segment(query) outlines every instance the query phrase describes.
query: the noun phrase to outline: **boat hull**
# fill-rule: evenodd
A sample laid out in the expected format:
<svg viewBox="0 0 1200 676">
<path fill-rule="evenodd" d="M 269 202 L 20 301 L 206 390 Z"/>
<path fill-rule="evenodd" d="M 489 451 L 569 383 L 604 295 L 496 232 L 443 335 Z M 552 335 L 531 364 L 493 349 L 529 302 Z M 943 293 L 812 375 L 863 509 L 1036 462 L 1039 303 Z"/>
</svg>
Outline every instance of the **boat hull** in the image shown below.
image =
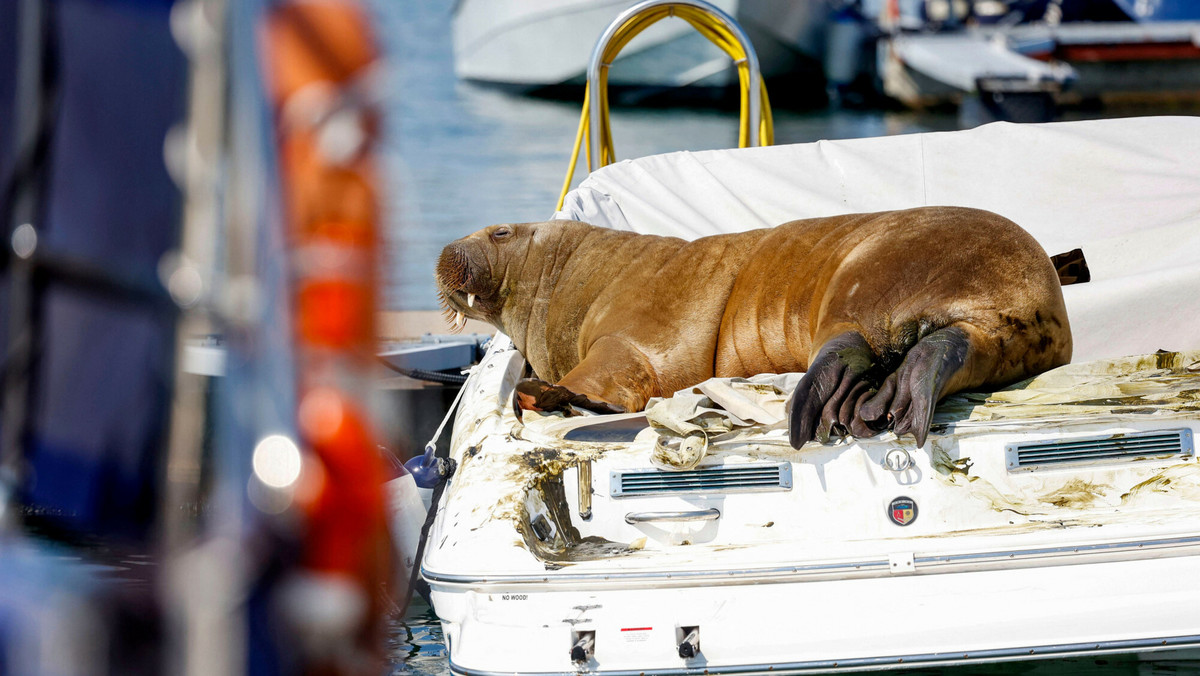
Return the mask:
<svg viewBox="0 0 1200 676">
<path fill-rule="evenodd" d="M 567 674 L 804 673 L 887 669 L 1200 649 L 1200 546 L 1195 517 L 1200 490 L 1189 395 L 1200 377 L 1188 369 L 1198 355 L 1173 355 L 1063 367 L 1012 392 L 991 394 L 968 415 L 949 404 L 939 413 L 960 421 L 939 425 L 928 449 L 915 449 L 889 436 L 832 446 L 809 445 L 798 455 L 773 443 L 780 429 L 713 441 L 703 479 L 644 467 L 653 432 L 645 428 L 631 442 L 599 441 L 614 430 L 589 431 L 591 419 L 530 418 L 518 425 L 504 397 L 524 369 L 518 353 L 500 346 L 485 357 L 469 386 L 456 427 L 460 464 L 436 521 L 423 571 L 444 630 L 453 672 L 475 676 L 504 673 Z M 1100 392 L 1141 392 L 1159 407 L 1152 416 L 1143 405 L 1133 417 L 1112 413 L 1121 402 Z M 1076 419 L 1068 426 L 1022 414 L 1048 415 L 1048 396 L 1071 408 Z M 679 657 L 680 642 L 695 629 L 700 640 L 695 658 Z M 584 662 L 572 659 L 572 648 L 587 636 L 595 646 Z M 895 496 L 911 497 L 911 517 L 890 514 Z M 698 523 L 653 515 L 716 513 L 715 520 Z M 780 469 L 771 486 L 754 477 L 769 468 Z"/>
<path fill-rule="evenodd" d="M 883 88 L 887 94 L 909 105 L 921 106 L 960 101 L 969 96 L 1044 94 L 1048 100 L 1068 103 L 1082 99 L 1140 99 L 1168 97 L 1191 100 L 1200 84 L 1200 50 L 1193 37 L 1200 28 L 1200 21 L 1168 21 L 1044 24 L 1024 24 L 1013 26 L 991 26 L 943 34 L 899 34 L 883 40 L 879 44 Z M 1040 121 L 1017 116 L 1013 121 Z"/>
<path fill-rule="evenodd" d="M 586 70 L 594 42 L 617 15 L 631 4 L 625 0 L 575 0 L 571 2 L 487 0 L 466 0 L 458 4 L 453 20 L 455 71 L 460 79 L 519 93 L 551 94 L 565 89 L 574 93 L 585 83 Z M 652 25 L 630 42 L 612 67 L 608 83 L 619 91 L 647 87 L 666 88 L 683 87 L 722 88 L 738 84 L 732 60 L 683 21 L 668 19 Z M 824 23 L 825 13 L 820 3 L 759 2 L 744 10 L 738 0 L 716 0 L 712 3 L 726 12 L 748 22 L 746 27 L 757 50 L 763 75 L 769 77 L 790 73 L 804 49 L 815 34 Z"/>
<path fill-rule="evenodd" d="M 1200 648 L 1200 589 L 1188 582 L 1200 571 L 1200 557 L 1194 552 L 1185 555 L 1040 567 L 1035 576 L 1016 569 L 934 574 L 905 574 L 701 587 L 686 584 L 675 586 L 667 579 L 607 583 L 594 589 L 564 589 L 565 584 L 509 583 L 446 584 L 432 579 L 435 606 L 442 617 L 453 673 L 481 676 L 503 673 L 575 673 L 578 667 L 601 674 L 768 673 L 806 673 L 941 666 L 1096 655 L 1135 655 Z M 595 631 L 595 652 L 586 664 L 572 662 L 569 651 L 581 632 Z M 678 657 L 681 627 L 699 627 L 700 653 L 693 659 Z M 541 645 L 537 651 L 513 650 L 519 645 Z"/>
</svg>

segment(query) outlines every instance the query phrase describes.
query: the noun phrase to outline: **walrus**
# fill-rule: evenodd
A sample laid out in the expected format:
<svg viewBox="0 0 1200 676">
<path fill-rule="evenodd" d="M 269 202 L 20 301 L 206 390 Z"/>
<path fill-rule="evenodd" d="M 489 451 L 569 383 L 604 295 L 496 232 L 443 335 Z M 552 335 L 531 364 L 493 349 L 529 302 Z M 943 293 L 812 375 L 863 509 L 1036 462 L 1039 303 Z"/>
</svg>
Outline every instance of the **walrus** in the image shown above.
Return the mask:
<svg viewBox="0 0 1200 676">
<path fill-rule="evenodd" d="M 771 228 L 685 240 L 602 228 L 574 221 L 493 225 L 445 246 L 435 270 L 442 305 L 458 327 L 465 316 L 489 322 L 511 338 L 537 376 L 520 382 L 513 401 L 524 409 L 559 410 L 575 407 L 601 412 L 641 410 L 650 397 L 667 395 L 713 377 L 744 377 L 767 372 L 806 372 L 787 404 L 790 445 L 797 449 L 815 437 L 827 442 L 831 433 L 867 438 L 889 428 L 924 445 L 937 401 L 956 391 L 1001 387 L 1069 362 L 1073 344 L 1058 276 L 1049 256 L 1031 236 L 1012 221 L 988 211 L 956 207 L 925 208 L 796 220 Z"/>
</svg>

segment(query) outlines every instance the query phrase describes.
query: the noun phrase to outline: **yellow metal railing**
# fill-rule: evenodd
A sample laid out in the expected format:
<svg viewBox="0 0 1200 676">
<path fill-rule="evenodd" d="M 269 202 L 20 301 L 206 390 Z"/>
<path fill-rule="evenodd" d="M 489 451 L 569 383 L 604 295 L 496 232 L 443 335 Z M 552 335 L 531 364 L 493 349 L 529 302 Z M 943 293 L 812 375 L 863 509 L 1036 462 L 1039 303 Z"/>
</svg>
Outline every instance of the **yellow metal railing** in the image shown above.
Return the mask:
<svg viewBox="0 0 1200 676">
<path fill-rule="evenodd" d="M 588 81 L 581 118 L 570 163 L 557 206 L 560 210 L 572 180 L 581 147 L 587 137 L 587 162 L 589 171 L 611 163 L 615 160 L 611 131 L 607 90 L 609 69 L 618 54 L 635 36 L 657 21 L 673 16 L 683 19 L 732 58 L 737 67 L 741 91 L 739 131 L 739 147 L 769 145 L 773 144 L 773 127 L 766 87 L 763 83 L 756 53 L 744 31 L 727 13 L 702 0 L 646 0 L 625 11 L 611 23 L 594 48 L 588 68 Z"/>
</svg>

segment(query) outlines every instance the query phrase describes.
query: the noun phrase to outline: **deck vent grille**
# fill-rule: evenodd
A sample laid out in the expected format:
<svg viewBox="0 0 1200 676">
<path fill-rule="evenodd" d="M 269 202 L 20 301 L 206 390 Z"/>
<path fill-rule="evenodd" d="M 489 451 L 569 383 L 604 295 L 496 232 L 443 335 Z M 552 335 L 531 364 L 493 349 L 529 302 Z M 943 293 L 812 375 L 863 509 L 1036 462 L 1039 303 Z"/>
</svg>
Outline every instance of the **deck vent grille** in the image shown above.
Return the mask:
<svg viewBox="0 0 1200 676">
<path fill-rule="evenodd" d="M 612 497 L 625 497 L 695 493 L 727 493 L 790 490 L 792 486 L 792 476 L 790 462 L 777 463 L 758 463 L 714 466 L 682 471 L 665 471 L 652 468 L 642 469 L 614 470 L 610 472 Z"/>
<path fill-rule="evenodd" d="M 1189 457 L 1193 455 L 1192 431 L 1188 429 L 1162 430 L 1095 437 L 1080 437 L 1022 444 L 1013 444 L 1006 447 L 1006 463 L 1010 471 L 1024 471 L 1092 464 L 1124 463 L 1137 461 Z"/>
</svg>

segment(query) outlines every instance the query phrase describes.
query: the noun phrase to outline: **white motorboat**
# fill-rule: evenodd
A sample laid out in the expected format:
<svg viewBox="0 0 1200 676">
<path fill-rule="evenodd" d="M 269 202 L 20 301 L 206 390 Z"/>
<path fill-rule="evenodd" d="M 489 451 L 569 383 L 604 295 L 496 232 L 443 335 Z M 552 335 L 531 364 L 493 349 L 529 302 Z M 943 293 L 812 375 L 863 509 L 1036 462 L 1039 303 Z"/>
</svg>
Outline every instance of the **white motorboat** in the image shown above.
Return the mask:
<svg viewBox="0 0 1200 676">
<path fill-rule="evenodd" d="M 456 75 L 465 80 L 502 86 L 524 92 L 566 84 L 582 86 L 594 40 L 614 18 L 634 3 L 627 0 L 464 0 L 455 5 L 452 25 Z M 681 20 L 661 22 L 638 36 L 625 50 L 611 73 L 612 86 L 673 88 L 694 85 L 718 88 L 737 83 L 736 71 L 729 58 Z M 713 0 L 713 4 L 736 18 L 750 34 L 761 58 L 763 74 L 770 77 L 790 72 L 805 47 L 818 45 L 829 9 L 823 2 Z"/>
<path fill-rule="evenodd" d="M 1166 117 L 1031 125 L 994 124 L 968 131 L 654 156 L 600 168 L 571 193 L 559 215 L 617 228 L 687 237 L 760 227 L 803 217 L 943 204 L 988 208 L 1021 223 L 1052 253 L 1081 247 L 1091 272 L 1090 282 L 1063 287 L 1076 345 L 1073 363 L 999 392 L 958 394 L 941 403 L 925 447 L 891 435 L 790 449 L 781 412 L 791 376 L 751 386 L 726 382 L 707 387 L 709 414 L 728 421 L 718 405 L 739 391 L 762 411 L 705 434 L 706 455 L 693 470 L 663 468 L 662 452 L 689 441 L 637 414 L 574 417 L 513 413 L 508 401 L 525 361 L 501 335 L 468 380 L 454 425 L 451 455 L 457 462 L 428 539 L 423 566 L 455 674 L 736 674 L 853 671 L 1106 654 L 1200 656 L 1200 470 L 1193 444 L 1200 427 L 1200 190 L 1200 119 Z"/>
</svg>

